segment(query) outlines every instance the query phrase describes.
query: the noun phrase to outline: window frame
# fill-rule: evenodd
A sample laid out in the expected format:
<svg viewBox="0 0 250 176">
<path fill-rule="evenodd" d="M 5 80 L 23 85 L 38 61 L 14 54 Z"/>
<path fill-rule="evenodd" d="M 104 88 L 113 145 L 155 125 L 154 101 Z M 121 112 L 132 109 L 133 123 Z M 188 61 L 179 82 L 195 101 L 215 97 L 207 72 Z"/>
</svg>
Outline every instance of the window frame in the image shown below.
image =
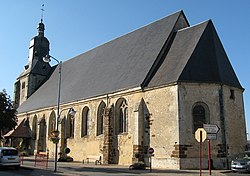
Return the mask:
<svg viewBox="0 0 250 176">
<path fill-rule="evenodd" d="M 97 114 L 97 124 L 96 135 L 98 136 L 103 134 L 104 132 L 104 113 L 105 113 L 104 111 L 106 107 L 106 103 L 103 101 L 99 104 Z"/>
<path fill-rule="evenodd" d="M 192 123 L 193 133 L 195 133 L 195 131 L 199 128 L 203 128 L 203 124 L 209 124 L 210 122 L 210 117 L 209 108 L 207 104 L 203 102 L 197 102 L 193 105 L 191 113 L 192 115 Z M 199 124 L 199 122 L 195 122 L 195 120 L 194 111 L 196 107 L 202 107 L 204 111 L 202 114 L 204 116 L 203 118 L 205 119 L 202 119 L 202 124 Z M 197 115 L 196 113 L 196 118 L 199 114 Z"/>
<path fill-rule="evenodd" d="M 82 138 L 85 137 L 89 135 L 90 121 L 90 110 L 88 106 L 85 106 L 82 111 L 81 126 L 81 136 Z"/>
</svg>

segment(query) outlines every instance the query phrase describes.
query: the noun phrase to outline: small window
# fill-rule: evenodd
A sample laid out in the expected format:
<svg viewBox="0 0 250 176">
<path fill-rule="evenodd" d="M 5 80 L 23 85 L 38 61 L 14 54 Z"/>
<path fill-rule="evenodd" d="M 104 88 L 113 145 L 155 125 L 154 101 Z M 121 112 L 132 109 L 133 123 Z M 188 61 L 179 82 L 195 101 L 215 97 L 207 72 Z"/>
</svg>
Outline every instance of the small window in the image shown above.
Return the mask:
<svg viewBox="0 0 250 176">
<path fill-rule="evenodd" d="M 26 88 L 25 87 L 25 82 L 23 82 L 22 85 L 22 89 Z"/>
<path fill-rule="evenodd" d="M 230 99 L 234 99 L 233 100 L 235 99 L 235 94 L 233 89 L 230 89 Z"/>
</svg>

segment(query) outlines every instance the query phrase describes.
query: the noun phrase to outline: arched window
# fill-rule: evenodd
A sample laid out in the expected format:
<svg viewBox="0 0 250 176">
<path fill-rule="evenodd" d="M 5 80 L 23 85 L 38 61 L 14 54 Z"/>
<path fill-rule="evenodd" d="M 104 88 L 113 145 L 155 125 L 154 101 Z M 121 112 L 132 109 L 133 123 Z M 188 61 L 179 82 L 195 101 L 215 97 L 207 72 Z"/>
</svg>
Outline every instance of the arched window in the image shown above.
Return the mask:
<svg viewBox="0 0 250 176">
<path fill-rule="evenodd" d="M 39 132 L 37 144 L 37 150 L 40 151 L 46 151 L 46 130 L 47 124 L 45 119 L 45 115 L 43 115 L 42 119 L 38 121 L 39 128 L 38 132 Z"/>
<path fill-rule="evenodd" d="M 55 127 L 56 123 L 55 125 L 56 121 L 56 115 L 54 111 L 52 111 L 49 118 L 49 123 L 48 134 L 49 136 L 51 132 L 55 130 Z"/>
<path fill-rule="evenodd" d="M 81 133 L 81 137 L 87 136 L 89 133 L 89 127 L 90 113 L 89 109 L 87 106 L 83 108 L 82 113 L 82 124 Z"/>
<path fill-rule="evenodd" d="M 128 132 L 128 107 L 125 107 L 124 110 L 124 116 L 125 114 L 124 123 L 124 129 L 125 127 L 124 131 L 127 132 Z"/>
<path fill-rule="evenodd" d="M 69 116 L 70 120 L 70 138 L 73 138 L 74 136 L 74 118 L 70 117 Z"/>
<path fill-rule="evenodd" d="M 74 138 L 74 132 L 75 122 L 75 118 L 74 118 L 69 114 L 67 115 L 66 126 L 66 137 L 69 138 Z"/>
<path fill-rule="evenodd" d="M 103 101 L 102 101 L 99 106 L 98 108 L 97 117 L 97 135 L 103 134 L 104 130 L 104 112 L 106 105 Z"/>
<path fill-rule="evenodd" d="M 128 108 L 126 100 L 123 98 L 121 98 L 117 101 L 116 106 L 116 132 L 121 133 L 128 132 Z"/>
<path fill-rule="evenodd" d="M 193 126 L 194 132 L 199 128 L 203 128 L 203 124 L 209 123 L 209 111 L 208 106 L 204 103 L 196 103 L 194 107 L 193 108 L 192 112 L 193 120 Z"/>
<path fill-rule="evenodd" d="M 35 115 L 33 119 L 32 126 L 32 139 L 35 140 L 37 139 L 37 116 Z"/>
</svg>

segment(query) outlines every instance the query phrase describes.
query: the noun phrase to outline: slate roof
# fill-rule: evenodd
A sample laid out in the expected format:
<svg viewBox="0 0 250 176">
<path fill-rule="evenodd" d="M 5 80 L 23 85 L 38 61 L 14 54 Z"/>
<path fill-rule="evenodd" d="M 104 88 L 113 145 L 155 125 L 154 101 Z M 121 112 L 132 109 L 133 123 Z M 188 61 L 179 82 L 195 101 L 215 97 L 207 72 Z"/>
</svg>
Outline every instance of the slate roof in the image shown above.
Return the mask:
<svg viewBox="0 0 250 176">
<path fill-rule="evenodd" d="M 125 35 L 111 41 L 78 56 L 63 63 L 62 70 L 61 103 L 73 102 L 79 100 L 115 92 L 132 88 L 141 87 L 141 88 L 158 86 L 159 85 L 182 81 L 189 82 L 220 82 L 237 87 L 242 88 L 230 64 L 213 26 L 211 20 L 195 26 L 190 27 L 185 17 L 184 13 L 180 11 Z M 56 105 L 58 88 L 58 68 L 56 68 L 50 78 L 30 97 L 17 109 L 19 113 Z"/>
<path fill-rule="evenodd" d="M 242 88 L 232 67 L 221 43 L 211 20 L 209 20 L 194 26 L 185 28 L 180 30 L 176 32 L 174 39 L 168 52 L 161 65 L 154 76 L 150 81 L 148 85 L 150 87 L 172 83 L 178 82 L 209 83 L 217 83 L 224 84 L 242 89 Z"/>
</svg>

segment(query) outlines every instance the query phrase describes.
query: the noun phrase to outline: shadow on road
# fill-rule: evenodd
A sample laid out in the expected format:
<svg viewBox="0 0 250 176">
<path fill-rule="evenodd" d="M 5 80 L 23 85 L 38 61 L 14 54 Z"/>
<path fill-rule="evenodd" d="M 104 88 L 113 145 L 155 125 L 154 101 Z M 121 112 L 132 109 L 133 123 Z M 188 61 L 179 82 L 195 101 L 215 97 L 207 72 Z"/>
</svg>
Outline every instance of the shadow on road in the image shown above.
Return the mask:
<svg viewBox="0 0 250 176">
<path fill-rule="evenodd" d="M 146 173 L 150 173 L 150 170 L 131 170 L 124 168 L 112 168 L 106 167 L 108 168 L 100 167 L 81 167 L 77 168 L 67 167 L 63 166 L 65 167 L 60 167 L 62 168 L 76 172 L 91 172 L 95 173 L 99 172 L 106 173 L 121 173 L 134 174 L 138 174 L 138 175 L 142 174 L 142 175 Z M 153 168 L 152 173 L 180 173 L 178 174 L 184 173 L 182 174 L 189 173 L 187 174 L 198 173 L 196 172 L 189 171 L 171 170 L 160 170 L 154 169 Z"/>
</svg>

